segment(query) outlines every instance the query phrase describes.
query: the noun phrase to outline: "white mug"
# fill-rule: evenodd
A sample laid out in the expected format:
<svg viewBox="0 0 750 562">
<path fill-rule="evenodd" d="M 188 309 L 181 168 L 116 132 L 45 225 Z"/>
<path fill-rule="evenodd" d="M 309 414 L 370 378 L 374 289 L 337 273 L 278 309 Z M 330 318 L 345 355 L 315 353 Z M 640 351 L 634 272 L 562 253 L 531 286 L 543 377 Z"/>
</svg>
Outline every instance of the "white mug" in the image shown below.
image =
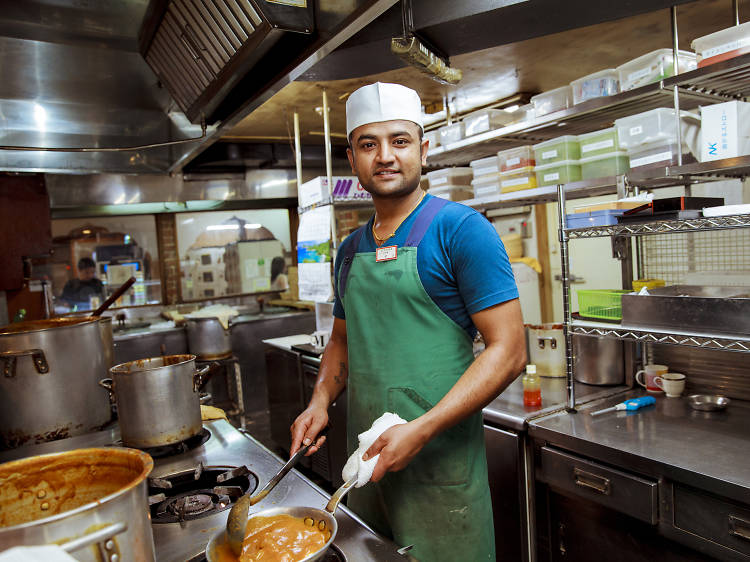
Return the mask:
<svg viewBox="0 0 750 562">
<path fill-rule="evenodd" d="M 313 345 L 319 348 L 324 348 L 327 344 L 330 336 L 329 332 L 323 330 L 314 332 L 311 336 Z"/>
<path fill-rule="evenodd" d="M 667 397 L 679 397 L 684 390 L 686 381 L 685 375 L 680 373 L 666 373 L 654 378 L 654 383 L 666 393 Z"/>
<path fill-rule="evenodd" d="M 648 364 L 643 367 L 645 368 L 636 373 L 635 379 L 638 384 L 646 388 L 647 392 L 657 393 L 662 392 L 662 389 L 655 384 L 654 379 L 655 377 L 660 376 L 668 372 L 668 368 L 666 365 Z M 640 374 L 645 374 L 645 381 L 641 379 Z"/>
</svg>

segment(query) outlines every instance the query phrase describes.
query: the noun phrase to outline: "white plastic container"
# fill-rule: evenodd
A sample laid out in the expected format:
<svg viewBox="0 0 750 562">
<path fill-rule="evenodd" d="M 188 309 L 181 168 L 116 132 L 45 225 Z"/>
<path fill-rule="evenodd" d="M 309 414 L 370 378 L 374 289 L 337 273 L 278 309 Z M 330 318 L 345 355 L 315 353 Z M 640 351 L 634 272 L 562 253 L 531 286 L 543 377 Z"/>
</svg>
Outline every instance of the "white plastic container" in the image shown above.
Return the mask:
<svg viewBox="0 0 750 562">
<path fill-rule="evenodd" d="M 616 127 L 610 128 L 578 135 L 579 143 L 580 141 L 581 158 L 588 158 L 594 156 L 605 154 L 619 150 L 619 146 Z"/>
<path fill-rule="evenodd" d="M 667 78 L 674 75 L 673 53 L 671 49 L 664 48 L 656 50 L 641 56 L 617 67 L 621 91 L 625 91 Z M 678 51 L 678 73 L 687 72 L 696 68 L 697 63 L 695 54 L 685 51 Z"/>
<path fill-rule="evenodd" d="M 438 130 L 432 130 L 434 131 L 425 132 L 423 137 L 429 141 L 428 149 L 433 148 L 440 146 L 440 136 Z"/>
<path fill-rule="evenodd" d="M 647 167 L 656 167 L 673 166 L 678 164 L 678 148 L 676 142 L 658 142 L 652 144 L 642 145 L 628 151 L 630 167 L 632 169 Z M 683 164 L 688 163 L 687 158 L 688 152 L 683 149 Z M 693 159 L 688 161 L 695 161 Z"/>
<path fill-rule="evenodd" d="M 430 189 L 429 193 L 434 196 L 439 197 L 453 201 L 460 201 L 474 198 L 474 191 L 470 186 L 458 185 L 447 185 L 439 188 Z"/>
<path fill-rule="evenodd" d="M 627 154 L 623 151 L 599 154 L 586 158 L 582 158 L 579 162 L 581 166 L 581 179 L 585 180 L 604 177 L 623 175 L 629 170 L 629 159 Z"/>
<path fill-rule="evenodd" d="M 535 113 L 537 117 L 572 107 L 573 102 L 572 93 L 570 85 L 566 85 L 537 95 L 531 98 Z"/>
<path fill-rule="evenodd" d="M 475 112 L 466 116 L 463 121 L 464 125 L 464 136 L 467 137 L 491 130 L 497 129 L 509 124 L 513 121 L 512 115 L 504 110 L 494 109 L 487 109 Z"/>
<path fill-rule="evenodd" d="M 533 167 L 526 167 L 524 168 L 516 169 L 500 173 L 500 180 L 501 192 L 504 193 L 537 187 L 536 178 Z"/>
<path fill-rule="evenodd" d="M 571 135 L 566 135 L 538 143 L 533 146 L 535 157 L 535 162 L 537 166 L 568 160 L 577 160 L 581 157 L 580 148 L 580 143 L 577 136 Z"/>
<path fill-rule="evenodd" d="M 701 139 L 701 158 L 702 162 L 742 156 L 750 154 L 750 103 L 737 101 L 732 101 L 724 103 L 701 107 L 702 132 Z"/>
<path fill-rule="evenodd" d="M 444 146 L 448 144 L 456 142 L 464 138 L 464 122 L 458 122 L 448 125 L 446 125 L 438 129 L 440 141 L 440 145 Z"/>
<path fill-rule="evenodd" d="M 691 43 L 691 47 L 696 52 L 697 58 L 697 67 L 701 67 L 739 56 L 746 53 L 750 52 L 750 21 L 740 25 L 725 29 L 696 39 Z"/>
<path fill-rule="evenodd" d="M 505 172 L 511 170 L 535 165 L 534 153 L 531 146 L 522 146 L 520 147 L 504 150 L 497 153 L 498 163 L 499 161 L 500 172 Z"/>
<path fill-rule="evenodd" d="M 475 180 L 487 177 L 496 177 L 500 170 L 499 165 L 499 161 L 497 156 L 493 156 L 484 158 L 469 162 L 473 172 L 473 178 Z"/>
<path fill-rule="evenodd" d="M 675 113 L 673 108 L 658 108 L 646 112 L 618 119 L 615 122 L 620 148 L 630 152 L 646 145 L 677 143 L 677 139 Z M 697 140 L 700 129 L 700 121 L 698 117 L 686 112 L 682 112 L 682 121 L 683 144 L 691 149 L 697 146 L 693 143 Z"/>
<path fill-rule="evenodd" d="M 544 165 L 536 166 L 535 170 L 537 183 L 538 186 L 542 186 L 564 184 L 581 180 L 581 167 L 578 160 L 566 160 Z"/>
<path fill-rule="evenodd" d="M 472 167 L 454 167 L 441 169 L 429 172 L 426 174 L 429 181 L 430 190 L 441 188 L 451 185 L 456 186 L 470 186 L 473 175 Z"/>
<path fill-rule="evenodd" d="M 472 185 L 475 198 L 486 197 L 500 194 L 501 187 L 500 184 L 500 175 L 496 173 L 497 174 L 484 176 L 481 178 L 472 180 Z"/>
<path fill-rule="evenodd" d="M 529 103 L 522 106 L 511 112 L 509 112 L 512 118 L 511 123 L 518 123 L 525 122 L 533 120 L 536 116 L 536 112 L 533 104 Z"/>
<path fill-rule="evenodd" d="M 619 92 L 619 76 L 616 69 L 612 68 L 594 73 L 571 82 L 571 87 L 573 91 L 573 100 L 574 104 L 578 104 L 588 100 L 602 97 L 611 96 Z"/>
</svg>

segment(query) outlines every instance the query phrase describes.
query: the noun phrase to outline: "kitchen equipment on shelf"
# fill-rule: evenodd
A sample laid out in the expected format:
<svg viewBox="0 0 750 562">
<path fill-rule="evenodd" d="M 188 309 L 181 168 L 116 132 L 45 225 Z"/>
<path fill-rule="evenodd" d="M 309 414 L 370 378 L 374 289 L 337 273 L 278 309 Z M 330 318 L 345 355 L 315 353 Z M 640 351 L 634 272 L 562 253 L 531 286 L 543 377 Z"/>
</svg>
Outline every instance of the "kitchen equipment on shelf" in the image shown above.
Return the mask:
<svg viewBox="0 0 750 562">
<path fill-rule="evenodd" d="M 614 385 L 623 384 L 625 379 L 624 344 L 620 339 L 590 336 L 573 335 L 574 375 L 576 381 L 591 385 Z"/>
<path fill-rule="evenodd" d="M 613 411 L 635 411 L 641 408 L 655 404 L 655 398 L 652 396 L 645 396 L 625 401 L 614 406 L 593 412 L 590 414 L 592 417 Z"/>
<path fill-rule="evenodd" d="M 56 543 L 68 551 L 81 544 L 93 546 L 75 549 L 75 558 L 81 561 L 122 560 L 151 561 L 155 559 L 153 538 L 146 495 L 146 479 L 153 467 L 153 461 L 149 455 L 140 451 L 115 447 L 82 449 L 25 458 L 0 465 L 0 511 L 3 525 L 0 529 L 0 550 L 19 545 Z"/>
<path fill-rule="evenodd" d="M 0 449 L 10 449 L 25 444 L 55 440 L 96 430 L 110 421 L 111 412 L 105 393 L 96 385 L 107 369 L 108 355 L 103 341 L 100 321 L 92 317 L 76 318 L 71 317 L 13 323 L 0 329 L 0 445 Z"/>
<path fill-rule="evenodd" d="M 619 75 L 616 69 L 610 68 L 583 77 L 573 81 L 570 83 L 573 93 L 573 101 L 576 105 L 585 101 L 601 97 L 608 97 L 616 94 L 620 92 Z"/>
<path fill-rule="evenodd" d="M 335 517 L 336 510 L 341 499 L 354 487 L 357 477 L 355 476 L 336 490 L 324 510 L 310 507 L 278 507 L 266 509 L 252 514 L 252 517 L 271 517 L 279 515 L 287 515 L 305 520 L 311 520 L 312 524 L 322 531 L 329 533 L 326 543 L 316 552 L 305 558 L 300 562 L 311 562 L 322 558 L 334 542 L 338 529 L 338 523 Z M 227 562 L 233 552 L 228 542 L 226 530 L 222 530 L 211 537 L 206 549 L 206 557 L 209 562 Z"/>
<path fill-rule="evenodd" d="M 698 68 L 736 57 L 750 52 L 750 21 L 731 27 L 694 39 L 691 44 L 691 48 L 696 52 Z"/>
<path fill-rule="evenodd" d="M 209 364 L 196 370 L 194 355 L 170 355 L 122 363 L 110 369 L 112 379 L 102 379 L 99 384 L 114 394 L 117 404 L 122 442 L 128 446 L 143 448 L 159 447 L 184 441 L 200 433 L 202 428 L 199 392 L 203 377 L 210 368 Z"/>
<path fill-rule="evenodd" d="M 576 292 L 578 299 L 579 311 L 580 317 L 592 318 L 609 321 L 620 321 L 622 318 L 622 297 L 631 291 L 625 290 L 604 290 L 579 290 Z"/>
<path fill-rule="evenodd" d="M 545 377 L 565 377 L 565 342 L 562 324 L 547 323 L 539 325 L 527 325 L 529 357 L 529 362 L 535 365 L 539 375 Z"/>
<path fill-rule="evenodd" d="M 649 392 L 658 393 L 663 391 L 655 382 L 656 377 L 662 376 L 668 372 L 668 368 L 666 365 L 652 364 L 646 364 L 643 369 L 638 371 L 635 376 L 635 381 Z"/>
<path fill-rule="evenodd" d="M 730 399 L 724 396 L 718 395 L 695 394 L 688 396 L 688 402 L 693 409 L 703 411 L 717 411 L 725 409 L 730 403 Z"/>
<path fill-rule="evenodd" d="M 669 372 L 662 375 L 655 377 L 654 380 L 655 385 L 664 391 L 667 397 L 672 398 L 680 396 L 684 390 L 686 382 L 686 378 L 684 374 L 678 373 L 671 373 Z"/>
<path fill-rule="evenodd" d="M 640 56 L 617 67 L 621 91 L 625 91 L 651 83 L 676 75 L 696 69 L 696 54 L 685 51 L 678 51 L 678 72 L 674 70 L 673 50 L 668 48 L 662 48 Z"/>
</svg>

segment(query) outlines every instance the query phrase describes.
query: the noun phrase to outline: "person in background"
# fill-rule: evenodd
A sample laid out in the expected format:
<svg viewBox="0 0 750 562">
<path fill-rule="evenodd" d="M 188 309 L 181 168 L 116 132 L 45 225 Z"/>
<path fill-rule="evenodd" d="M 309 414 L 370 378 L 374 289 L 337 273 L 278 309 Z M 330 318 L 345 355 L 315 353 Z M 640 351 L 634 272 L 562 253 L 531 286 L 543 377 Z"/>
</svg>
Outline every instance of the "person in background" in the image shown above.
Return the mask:
<svg viewBox="0 0 750 562">
<path fill-rule="evenodd" d="M 288 279 L 285 273 L 286 267 L 285 258 L 278 256 L 273 259 L 271 265 L 271 283 L 270 290 L 282 292 L 288 290 Z"/>
<path fill-rule="evenodd" d="M 98 297 L 103 300 L 104 289 L 103 284 L 99 279 L 95 277 L 96 267 L 94 260 L 89 257 L 82 257 L 77 264 L 78 273 L 78 277 L 70 280 L 64 286 L 60 299 L 72 307 L 76 306 L 78 310 L 85 310 L 90 309 L 90 302 L 91 297 Z"/>
</svg>

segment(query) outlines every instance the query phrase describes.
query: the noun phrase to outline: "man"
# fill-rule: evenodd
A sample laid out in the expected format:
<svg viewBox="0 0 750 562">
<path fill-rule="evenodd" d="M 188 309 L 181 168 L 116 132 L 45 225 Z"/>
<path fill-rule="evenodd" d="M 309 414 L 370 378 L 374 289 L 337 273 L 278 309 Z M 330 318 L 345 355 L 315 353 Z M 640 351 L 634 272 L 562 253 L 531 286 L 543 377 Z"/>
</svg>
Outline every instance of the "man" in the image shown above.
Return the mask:
<svg viewBox="0 0 750 562">
<path fill-rule="evenodd" d="M 95 296 L 101 298 L 103 295 L 103 283 L 95 277 L 96 267 L 94 260 L 88 257 L 82 257 L 77 264 L 78 273 L 78 277 L 70 280 L 65 284 L 60 298 L 71 306 L 77 306 L 79 310 L 88 310 L 91 308 L 90 303 L 90 297 Z"/>
<path fill-rule="evenodd" d="M 374 528 L 403 546 L 415 544 L 410 554 L 424 562 L 495 560 L 494 542 L 481 409 L 515 379 L 525 365 L 525 342 L 517 289 L 506 253 L 492 224 L 471 208 L 426 195 L 418 187 L 429 143 L 422 138 L 421 103 L 417 93 L 401 85 L 376 83 L 356 90 L 347 101 L 348 156 L 353 172 L 372 197 L 376 211 L 373 218 L 344 241 L 337 254 L 334 325 L 310 404 L 292 426 L 292 455 L 301 445 L 313 442 L 328 421 L 327 408 L 346 386 L 348 390 L 348 452 L 358 448 L 357 437 L 387 410 L 409 421 L 386 430 L 365 454 L 365 460 L 380 453 L 370 484 L 350 492 L 348 506 Z M 473 358 L 472 339 L 478 329 L 487 347 L 477 359 Z M 320 437 L 311 454 L 323 443 Z"/>
</svg>

